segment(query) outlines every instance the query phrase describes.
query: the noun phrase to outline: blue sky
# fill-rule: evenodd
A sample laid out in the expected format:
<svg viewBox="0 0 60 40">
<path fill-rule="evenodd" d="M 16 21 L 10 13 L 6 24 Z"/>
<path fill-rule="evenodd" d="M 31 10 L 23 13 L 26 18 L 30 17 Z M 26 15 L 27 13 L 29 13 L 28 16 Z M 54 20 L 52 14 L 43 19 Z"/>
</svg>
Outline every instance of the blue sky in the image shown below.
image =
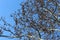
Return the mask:
<svg viewBox="0 0 60 40">
<path fill-rule="evenodd" d="M 10 15 L 11 14 L 15 11 L 20 8 L 19 2 L 20 3 L 24 1 L 22 0 L 0 0 L 0 17 L 3 16 L 3 17 L 7 17 L 7 19 Z M 13 39 L 4 38 L 0 37 L 0 40 L 15 40 Z"/>
<path fill-rule="evenodd" d="M 7 16 L 18 9 L 20 7 L 19 3 L 23 0 L 19 1 L 21 0 L 16 1 L 18 0 L 0 0 L 0 16 Z"/>
</svg>

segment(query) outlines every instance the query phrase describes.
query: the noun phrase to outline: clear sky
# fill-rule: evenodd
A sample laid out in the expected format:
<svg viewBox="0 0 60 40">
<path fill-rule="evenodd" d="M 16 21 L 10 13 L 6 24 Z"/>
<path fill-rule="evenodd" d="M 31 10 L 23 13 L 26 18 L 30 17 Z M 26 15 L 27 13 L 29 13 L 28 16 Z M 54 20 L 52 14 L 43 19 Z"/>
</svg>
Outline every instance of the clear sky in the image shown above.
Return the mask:
<svg viewBox="0 0 60 40">
<path fill-rule="evenodd" d="M 22 0 L 0 0 L 0 17 L 3 16 L 3 17 L 7 17 L 7 19 L 9 15 L 15 11 L 20 8 L 20 7 L 19 3 L 24 1 Z M 13 39 L 1 38 L 0 36 L 0 40 L 15 40 Z"/>
<path fill-rule="evenodd" d="M 23 0 L 0 0 L 0 16 L 7 16 L 11 13 L 18 9 L 20 7 L 19 3 Z"/>
</svg>

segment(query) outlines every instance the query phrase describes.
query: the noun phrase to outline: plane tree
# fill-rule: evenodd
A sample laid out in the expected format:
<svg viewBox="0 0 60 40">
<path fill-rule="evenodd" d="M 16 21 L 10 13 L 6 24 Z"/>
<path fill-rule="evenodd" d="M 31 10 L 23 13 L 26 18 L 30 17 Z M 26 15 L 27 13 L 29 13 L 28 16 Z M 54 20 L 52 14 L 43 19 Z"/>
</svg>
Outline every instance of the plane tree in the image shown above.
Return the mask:
<svg viewBox="0 0 60 40">
<path fill-rule="evenodd" d="M 59 36 L 60 30 L 59 31 L 60 27 L 60 1 L 58 0 L 26 0 L 26 1 L 20 4 L 21 8 L 22 9 L 19 9 L 9 16 L 12 17 L 14 24 L 14 25 L 9 23 L 8 24 L 6 20 L 5 22 L 5 19 L 1 17 L 1 21 L 3 22 L 3 25 L 0 26 L 1 31 L 0 29 L 1 32 L 0 33 L 1 37 L 16 38 L 19 38 L 19 40 L 24 40 L 22 39 L 27 40 L 42 40 L 40 39 L 47 40 L 59 40 L 60 38 L 60 34 Z M 3 35 L 5 30 L 6 32 L 7 30 L 7 34 L 9 32 L 10 35 Z M 13 26 L 12 27 L 12 25 L 13 25 Z M 13 31 L 12 32 L 12 30 L 13 30 Z"/>
</svg>

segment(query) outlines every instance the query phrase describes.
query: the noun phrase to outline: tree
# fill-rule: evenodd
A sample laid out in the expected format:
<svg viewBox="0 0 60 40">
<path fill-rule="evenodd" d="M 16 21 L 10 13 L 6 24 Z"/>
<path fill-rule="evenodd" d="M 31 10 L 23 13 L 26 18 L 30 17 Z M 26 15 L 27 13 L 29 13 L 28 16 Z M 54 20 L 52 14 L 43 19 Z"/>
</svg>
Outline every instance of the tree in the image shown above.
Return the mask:
<svg viewBox="0 0 60 40">
<path fill-rule="evenodd" d="M 60 32 L 59 32 L 60 30 L 58 28 L 60 28 L 60 20 L 59 20 L 60 18 L 59 18 L 60 17 L 59 14 L 60 14 L 60 1 L 59 0 L 26 0 L 27 1 L 19 5 L 21 5 L 21 9 L 18 9 L 18 12 L 15 11 L 15 13 L 11 15 L 10 16 L 13 18 L 15 24 L 14 24 L 14 26 L 11 25 L 11 24 L 7 23 L 3 18 L 0 19 L 3 21 L 4 25 L 0 27 L 2 29 L 1 31 L 2 33 L 1 35 L 2 37 L 9 37 L 9 38 L 19 38 L 20 40 L 24 39 L 24 40 L 41 40 L 41 39 L 44 39 L 44 40 L 59 40 L 60 39 L 60 35 L 59 35 Z M 7 36 L 7 35 L 2 35 L 3 33 L 2 31 L 4 30 L 7 31 L 11 33 L 11 35 L 10 36 Z M 14 31 L 12 31 L 10 28 L 11 27 Z M 6 26 L 8 26 L 8 28 Z M 9 28 L 9 29 L 8 29 Z"/>
</svg>

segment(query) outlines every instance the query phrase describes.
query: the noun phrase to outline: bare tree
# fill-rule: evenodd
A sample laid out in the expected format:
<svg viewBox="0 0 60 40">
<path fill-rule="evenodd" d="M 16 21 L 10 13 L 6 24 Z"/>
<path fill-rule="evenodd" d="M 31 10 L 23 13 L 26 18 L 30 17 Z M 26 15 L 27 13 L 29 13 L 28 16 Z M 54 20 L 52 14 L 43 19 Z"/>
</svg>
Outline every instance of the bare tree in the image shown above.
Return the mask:
<svg viewBox="0 0 60 40">
<path fill-rule="evenodd" d="M 11 15 L 10 15 L 13 18 L 15 24 L 13 26 L 5 21 L 5 19 L 1 18 L 2 21 L 3 21 L 3 25 L 2 26 L 0 26 L 1 30 L 0 31 L 2 32 L 0 34 L 1 34 L 1 37 L 9 37 L 9 38 L 19 38 L 19 40 L 25 39 L 24 40 L 41 40 L 42 38 L 43 40 L 60 40 L 60 35 L 59 34 L 60 33 L 59 27 L 60 28 L 60 1 L 59 0 L 26 0 L 27 1 L 19 5 L 21 5 L 21 9 L 18 9 L 19 10 Z M 3 35 L 4 34 L 3 31 L 7 31 L 7 32 L 10 32 L 10 36 L 7 35 Z M 10 28 L 12 28 L 12 30 Z M 7 26 L 9 26 L 7 27 Z M 12 31 L 13 30 L 13 31 Z"/>
</svg>

